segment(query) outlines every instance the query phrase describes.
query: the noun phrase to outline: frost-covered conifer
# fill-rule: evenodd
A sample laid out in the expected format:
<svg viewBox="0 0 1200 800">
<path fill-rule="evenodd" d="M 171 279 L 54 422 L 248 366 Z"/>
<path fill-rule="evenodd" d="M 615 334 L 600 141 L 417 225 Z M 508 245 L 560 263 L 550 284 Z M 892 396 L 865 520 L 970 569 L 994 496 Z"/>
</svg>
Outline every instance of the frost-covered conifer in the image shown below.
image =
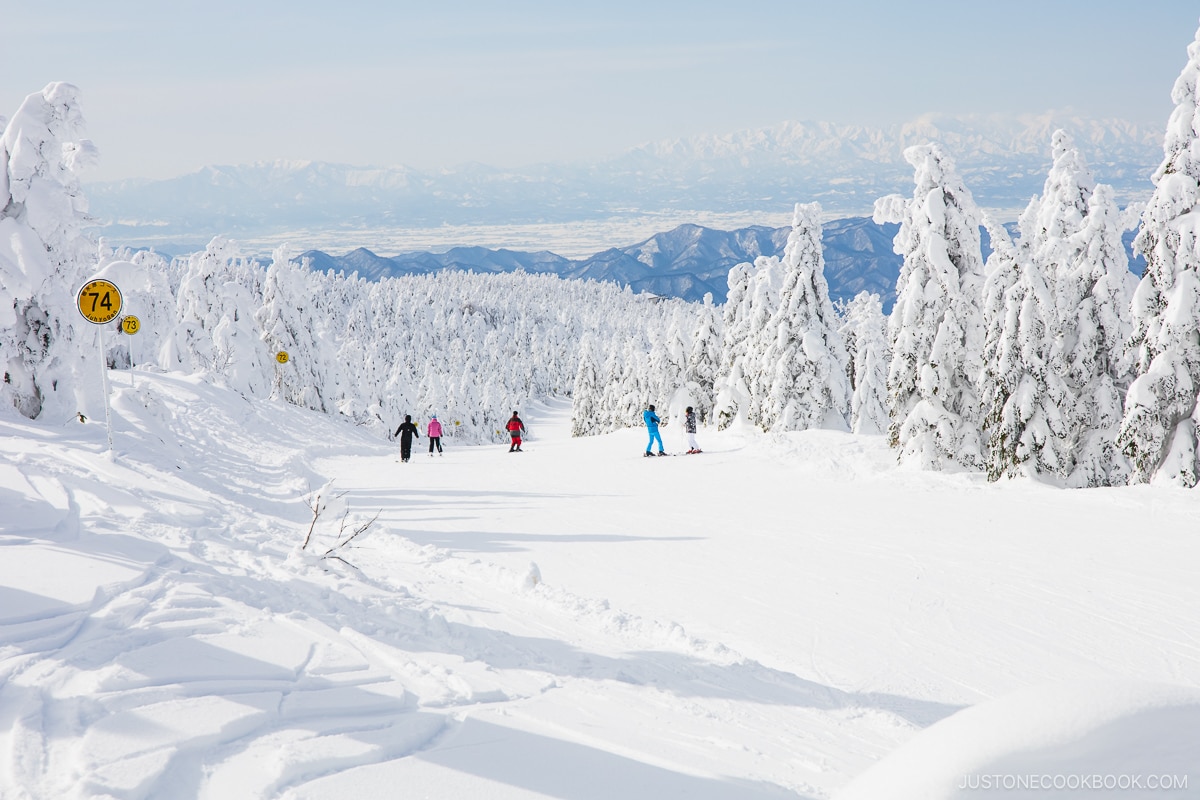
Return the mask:
<svg viewBox="0 0 1200 800">
<path fill-rule="evenodd" d="M 741 264 L 732 269 L 729 278 L 730 292 L 725 306 L 723 330 L 721 368 L 716 382 L 715 415 L 719 428 L 724 428 L 739 418 L 761 427 L 762 402 L 768 394 L 773 370 L 768 371 L 765 363 L 766 351 L 774 339 L 770 323 L 778 305 L 783 273 L 779 257 L 758 256 L 753 265 Z"/>
<path fill-rule="evenodd" d="M 1017 249 L 1007 230 L 985 213 L 982 221 L 989 234 L 992 251 L 985 266 L 985 280 L 982 295 L 981 315 L 984 332 L 981 367 L 977 377 L 977 394 L 984 414 L 993 407 L 1001 390 L 998 384 L 1000 374 L 998 369 L 999 355 L 1003 343 L 1007 306 L 1007 291 L 1016 284 L 1019 273 L 1019 260 Z"/>
<path fill-rule="evenodd" d="M 87 207 L 76 173 L 94 161 L 97 153 L 89 140 L 82 138 L 84 127 L 76 86 L 51 82 L 42 92 L 29 95 L 0 134 L 0 351 L 4 358 L 0 397 L 28 418 L 64 419 L 82 410 L 90 414 L 100 402 L 98 363 L 87 370 L 85 351 L 94 351 L 96 331 L 77 314 L 74 297 L 97 262 L 91 246 L 80 233 Z"/>
<path fill-rule="evenodd" d="M 1054 294 L 1060 272 L 1068 267 L 1076 258 L 1074 237 L 1082 227 L 1088 210 L 1088 201 L 1095 187 L 1095 181 L 1083 157 L 1066 131 L 1059 129 L 1052 134 L 1051 145 L 1053 162 L 1044 184 L 1042 194 L 1032 200 L 1020 220 L 1019 227 L 1023 249 L 1041 271 L 1050 290 Z"/>
<path fill-rule="evenodd" d="M 744 263 L 736 266 L 731 270 L 728 280 L 730 288 L 723 315 L 721 366 L 716 384 L 715 413 L 719 427 L 723 429 L 737 418 L 746 419 L 751 405 L 751 388 L 749 383 L 754 377 L 755 370 L 749 363 L 758 359 L 754 347 L 757 332 L 752 319 L 756 305 L 763 306 L 763 266 L 768 259 L 760 256 L 754 264 Z"/>
<path fill-rule="evenodd" d="M 757 427 L 764 428 L 763 409 L 774 373 L 774 364 L 768 361 L 767 352 L 775 340 L 774 329 L 770 323 L 779 305 L 779 296 L 783 280 L 783 271 L 781 260 L 776 256 L 760 257 L 755 260 L 755 267 L 745 301 L 746 309 L 742 315 L 747 331 L 740 372 L 748 394 L 745 400 L 745 414 L 748 421 Z"/>
<path fill-rule="evenodd" d="M 1100 183 L 1090 197 L 1082 229 L 1075 233 L 1068 248 L 1075 259 L 1057 274 L 1059 332 L 1056 360 L 1074 397 L 1069 406 L 1070 439 L 1072 446 L 1072 469 L 1067 481 L 1071 486 L 1085 487 L 1123 484 L 1128 476 L 1128 464 L 1114 446 L 1122 415 L 1123 397 L 1128 388 L 1131 364 L 1124 349 L 1131 329 L 1129 310 L 1136 280 L 1130 272 L 1122 237 L 1127 217 L 1118 210 L 1111 187 Z"/>
<path fill-rule="evenodd" d="M 994 250 L 985 292 L 988 328 L 985 340 L 986 362 L 980 376 L 981 399 L 987 412 L 984 422 L 987 445 L 986 461 L 989 480 L 1020 475 L 1063 475 L 1069 463 L 1068 427 L 1063 410 L 1069 396 L 1066 384 L 1051 364 L 1052 336 L 1055 312 L 1053 293 L 1027 249 L 1014 247 L 1001 227 L 990 226 Z"/>
<path fill-rule="evenodd" d="M 687 359 L 685 378 L 693 397 L 693 404 L 699 418 L 706 421 L 712 419 L 715 397 L 715 386 L 720 367 L 721 327 L 721 318 L 713 304 L 711 294 L 706 294 L 700 309 L 698 324 L 692 338 L 692 346 Z"/>
<path fill-rule="evenodd" d="M 982 333 L 979 297 L 983 277 L 977 209 L 951 162 L 937 144 L 909 147 L 904 155 L 915 169 L 915 192 L 910 199 L 893 196 L 876 201 L 875 221 L 901 223 L 893 248 L 905 258 L 897 284 L 897 300 L 888 323 L 892 358 L 889 373 L 890 442 L 900 449 L 900 461 L 936 470 L 952 463 L 975 468 L 982 465 L 978 403 L 973 386 L 981 363 Z"/>
<path fill-rule="evenodd" d="M 1173 88 L 1174 110 L 1168 123 L 1164 143 L 1164 160 L 1154 174 L 1155 190 L 1143 213 L 1140 231 L 1133 246 L 1146 258 L 1147 268 L 1136 290 L 1132 306 L 1133 337 L 1138 377 L 1129 388 L 1117 444 L 1131 462 L 1133 482 L 1147 482 L 1155 477 L 1193 487 L 1200 475 L 1195 414 L 1200 375 L 1200 217 L 1195 210 L 1200 198 L 1200 66 L 1200 30 L 1188 50 L 1188 61 Z"/>
<path fill-rule="evenodd" d="M 1047 369 L 1065 383 L 1066 399 L 1056 404 L 1067 421 L 1066 441 L 1061 449 L 1058 470 L 1073 485 L 1104 485 L 1123 478 L 1122 459 L 1113 452 L 1114 414 L 1119 418 L 1121 405 L 1116 386 L 1125 384 L 1120 353 L 1127 330 L 1128 272 L 1121 240 L 1123 216 L 1117 211 L 1110 187 L 1096 184 L 1081 155 L 1066 132 L 1059 130 L 1052 136 L 1053 163 L 1041 196 L 1033 198 L 1020 220 L 1021 239 L 1018 257 L 1007 262 L 1013 270 L 1003 270 L 992 278 L 1024 275 L 1030 261 L 1053 297 L 1054 313 L 1046 320 L 1051 340 Z M 1001 319 L 990 315 L 988 357 L 992 366 L 997 355 L 995 335 L 1002 329 Z M 986 386 L 988 374 L 980 382 L 986 408 L 997 398 Z"/>
<path fill-rule="evenodd" d="M 821 239 L 820 205 L 813 203 L 795 205 L 792 228 L 781 264 L 782 282 L 774 310 L 763 329 L 768 336 L 759 367 L 762 377 L 757 383 L 764 389 L 760 404 L 759 423 L 763 428 L 776 431 L 804 430 L 819 427 L 845 427 L 849 403 L 849 393 L 846 380 L 847 358 L 825 281 Z"/>
<path fill-rule="evenodd" d="M 723 314 L 721 356 L 720 368 L 714 386 L 714 416 L 720 429 L 724 429 L 740 415 L 744 416 L 749 394 L 742 372 L 750 331 L 748 326 L 749 300 L 748 294 L 753 266 L 747 262 L 732 268 L 728 276 L 728 292 Z"/>
<path fill-rule="evenodd" d="M 350 368 L 339 371 L 340 377 L 337 389 L 330 398 L 340 414 L 349 418 L 357 425 L 378 428 L 387 426 L 383 405 L 384 399 L 380 390 L 388 371 L 388 365 L 373 340 L 372 334 L 376 326 L 376 285 L 368 282 L 354 274 L 339 286 L 345 297 L 336 319 L 342 328 L 338 336 L 337 362 Z M 422 382 L 420 396 L 426 400 L 417 408 L 410 410 L 418 415 L 431 405 L 438 405 L 442 399 L 439 391 L 442 385 L 426 368 L 423 373 L 429 378 Z M 428 365 L 417 365 L 419 370 Z"/>
<path fill-rule="evenodd" d="M 262 270 L 255 264 L 247 263 L 236 244 L 222 237 L 215 237 L 204 252 L 190 257 L 177 299 L 178 320 L 172 335 L 167 339 L 162 357 L 171 368 L 205 373 L 220 379 L 233 389 L 246 394 L 267 395 L 271 384 L 267 352 L 254 319 L 254 313 L 260 306 Z"/>
<path fill-rule="evenodd" d="M 590 336 L 584 338 L 580 346 L 579 362 L 572 393 L 572 436 L 578 437 L 591 435 L 600 431 L 600 416 L 597 406 L 599 397 L 598 372 L 592 339 Z"/>
<path fill-rule="evenodd" d="M 889 420 L 887 408 L 887 375 L 890 358 L 888 352 L 886 318 L 883 313 L 879 295 L 863 291 L 845 305 L 841 330 L 843 338 L 853 345 L 848 373 L 852 388 L 851 407 L 851 429 L 853 433 L 882 434 L 887 433 Z"/>
<path fill-rule="evenodd" d="M 662 404 L 662 399 L 652 395 L 647 379 L 646 370 L 646 343 L 630 338 L 624 343 L 619 376 L 615 383 L 612 404 L 614 422 L 617 427 L 635 427 L 641 420 L 641 412 L 648 403 Z"/>
<path fill-rule="evenodd" d="M 263 304 L 256 317 L 265 344 L 270 353 L 288 352 L 289 362 L 275 366 L 275 390 L 281 398 L 290 403 L 319 411 L 326 411 L 322 375 L 334 366 L 335 356 L 322 345 L 325 340 L 316 335 L 320 328 L 310 316 L 309 289 L 311 271 L 292 263 L 291 251 L 285 244 L 275 250 L 264 279 Z"/>
<path fill-rule="evenodd" d="M 627 427 L 630 423 L 618 420 L 616 412 L 616 401 L 617 383 L 621 374 L 621 352 L 615 347 L 611 347 L 604 361 L 599 375 L 600 395 L 596 412 L 600 431 L 610 431 L 620 427 Z"/>
<path fill-rule="evenodd" d="M 652 343 L 647 366 L 647 386 L 650 396 L 662 399 L 662 417 L 673 412 L 672 403 L 678 393 L 687 394 L 686 387 L 685 372 L 687 356 L 690 346 L 684 335 L 684 326 L 680 317 L 680 309 L 676 306 L 664 331 L 650 331 Z M 682 406 L 677 411 L 682 414 Z"/>
</svg>

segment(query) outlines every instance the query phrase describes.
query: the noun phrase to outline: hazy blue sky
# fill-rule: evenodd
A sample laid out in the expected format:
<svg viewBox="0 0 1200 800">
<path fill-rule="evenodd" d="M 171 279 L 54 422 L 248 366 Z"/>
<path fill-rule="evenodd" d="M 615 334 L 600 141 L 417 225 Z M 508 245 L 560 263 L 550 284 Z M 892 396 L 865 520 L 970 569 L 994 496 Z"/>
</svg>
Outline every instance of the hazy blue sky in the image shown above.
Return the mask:
<svg viewBox="0 0 1200 800">
<path fill-rule="evenodd" d="M 644 141 L 765 126 L 788 120 L 882 123 L 912 119 L 924 113 L 1016 113 L 1071 109 L 1083 115 L 1164 124 L 1170 109 L 1169 93 L 1195 34 L 1200 7 L 1194 0 L 1004 0 L 881 0 L 674 2 L 402 2 L 215 0 L 58 0 L 54 3 L 0 0 L 0 115 L 11 116 L 25 96 L 58 79 L 80 86 L 90 135 L 102 152 L 102 164 L 88 178 L 167 177 L 205 166 L 287 158 L 428 168 L 476 161 L 504 166 L 611 154 Z"/>
</svg>

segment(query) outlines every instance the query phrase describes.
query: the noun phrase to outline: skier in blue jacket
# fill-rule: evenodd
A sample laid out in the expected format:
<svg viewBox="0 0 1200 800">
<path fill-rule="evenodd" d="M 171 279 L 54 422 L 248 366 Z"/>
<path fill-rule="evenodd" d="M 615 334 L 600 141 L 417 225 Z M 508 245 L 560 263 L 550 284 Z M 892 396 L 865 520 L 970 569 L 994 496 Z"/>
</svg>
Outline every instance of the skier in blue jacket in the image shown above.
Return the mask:
<svg viewBox="0 0 1200 800">
<path fill-rule="evenodd" d="M 655 414 L 655 405 L 651 404 L 647 408 L 643 413 L 643 419 L 648 431 L 649 437 L 649 442 L 644 456 L 653 456 L 652 449 L 653 445 L 657 440 L 658 446 L 658 456 L 666 456 L 662 439 L 659 432 L 660 418 Z"/>
</svg>

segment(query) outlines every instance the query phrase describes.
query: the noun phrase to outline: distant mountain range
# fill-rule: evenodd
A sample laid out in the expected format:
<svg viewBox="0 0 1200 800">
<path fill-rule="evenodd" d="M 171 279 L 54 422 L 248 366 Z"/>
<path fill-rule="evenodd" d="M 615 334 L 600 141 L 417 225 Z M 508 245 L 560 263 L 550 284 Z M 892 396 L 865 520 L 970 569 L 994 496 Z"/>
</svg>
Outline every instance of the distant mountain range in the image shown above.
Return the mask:
<svg viewBox="0 0 1200 800">
<path fill-rule="evenodd" d="M 616 282 L 633 290 L 699 302 L 709 292 L 718 304 L 725 301 L 728 289 L 727 276 L 732 266 L 764 256 L 782 255 L 791 227 L 753 226 L 732 231 L 722 231 L 695 225 L 682 225 L 628 247 L 608 249 L 585 259 L 572 260 L 549 252 L 532 253 L 480 247 L 456 247 L 444 253 L 413 252 L 384 258 L 363 247 L 338 257 L 313 249 L 298 256 L 317 270 L 354 272 L 370 280 L 402 275 L 425 274 L 447 269 L 480 272 L 505 272 L 554 273 L 561 277 Z M 850 298 L 864 289 L 879 294 L 890 308 L 902 259 L 891 251 L 897 225 L 878 225 L 869 218 L 849 218 L 826 223 L 823 228 L 825 271 L 833 299 Z"/>
<path fill-rule="evenodd" d="M 1149 176 L 1162 157 L 1162 127 L 1151 129 L 1121 120 L 1095 120 L 1047 115 L 1015 119 L 932 117 L 885 128 L 814 123 L 785 123 L 771 128 L 645 144 L 608 159 L 580 163 L 536 165 L 514 171 L 473 164 L 433 172 L 402 167 L 359 167 L 316 162 L 278 162 L 239 166 L 214 166 L 171 180 L 104 183 L 85 186 L 99 233 L 128 245 L 175 243 L 198 248 L 217 233 L 243 238 L 280 231 L 306 232 L 471 224 L 559 223 L 665 210 L 723 212 L 787 211 L 794 202 L 818 200 L 830 215 L 866 215 L 877 196 L 910 190 L 913 172 L 901 157 L 905 146 L 939 140 L 954 157 L 979 205 L 1007 211 L 1021 207 L 1040 190 L 1050 163 L 1049 137 L 1057 126 L 1071 131 L 1099 180 L 1114 185 L 1122 203 L 1146 197 L 1152 188 Z"/>
<path fill-rule="evenodd" d="M 317 250 L 306 251 L 296 258 L 315 270 L 354 273 L 369 280 L 405 275 L 427 274 L 443 270 L 468 270 L 478 273 L 524 271 L 530 273 L 552 273 L 567 278 L 615 282 L 636 291 L 700 302 L 710 292 L 716 304 L 724 303 L 728 290 L 727 276 L 731 268 L 762 256 L 782 256 L 791 227 L 752 226 L 729 232 L 688 224 L 623 248 L 612 248 L 583 259 L 570 259 L 545 251 L 535 253 L 480 247 L 455 247 L 443 253 L 413 252 L 387 258 L 360 247 L 340 257 Z M 891 249 L 898 225 L 878 225 L 870 218 L 845 218 L 823 224 L 822 235 L 826 276 L 832 300 L 847 300 L 864 290 L 880 295 L 887 313 L 894 303 L 896 283 L 903 259 Z M 1131 270 L 1140 275 L 1145 262 L 1131 260 Z M 981 231 L 985 258 L 990 249 L 986 233 Z M 1127 253 L 1131 256 L 1132 231 L 1125 236 Z"/>
<path fill-rule="evenodd" d="M 683 225 L 627 247 L 613 248 L 584 259 L 573 260 L 547 252 L 532 253 L 464 246 L 437 254 L 417 252 L 385 258 L 362 247 L 339 257 L 313 249 L 298 256 L 317 270 L 354 272 L 370 280 L 402 275 L 423 274 L 449 269 L 494 272 L 554 273 L 562 277 L 617 282 L 636 291 L 699 301 L 709 292 L 717 303 L 724 302 L 728 290 L 727 277 L 732 266 L 763 256 L 782 255 L 791 228 L 755 226 L 725 232 L 695 225 Z M 880 294 L 890 309 L 901 262 L 890 245 L 898 226 L 878 225 L 868 218 L 851 218 L 826 223 L 823 230 L 827 277 L 833 299 L 849 299 L 863 289 Z"/>
</svg>

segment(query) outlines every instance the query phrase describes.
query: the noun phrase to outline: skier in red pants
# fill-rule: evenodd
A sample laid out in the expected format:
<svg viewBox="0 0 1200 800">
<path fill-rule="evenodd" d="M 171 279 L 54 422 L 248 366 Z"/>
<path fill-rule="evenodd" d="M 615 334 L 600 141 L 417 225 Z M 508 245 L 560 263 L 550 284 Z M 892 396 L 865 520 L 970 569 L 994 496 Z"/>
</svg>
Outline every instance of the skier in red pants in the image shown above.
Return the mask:
<svg viewBox="0 0 1200 800">
<path fill-rule="evenodd" d="M 519 417 L 517 411 L 514 411 L 511 418 L 506 425 L 506 428 L 509 433 L 511 439 L 511 443 L 509 452 L 521 452 L 522 434 L 525 430 L 525 426 Z"/>
</svg>

